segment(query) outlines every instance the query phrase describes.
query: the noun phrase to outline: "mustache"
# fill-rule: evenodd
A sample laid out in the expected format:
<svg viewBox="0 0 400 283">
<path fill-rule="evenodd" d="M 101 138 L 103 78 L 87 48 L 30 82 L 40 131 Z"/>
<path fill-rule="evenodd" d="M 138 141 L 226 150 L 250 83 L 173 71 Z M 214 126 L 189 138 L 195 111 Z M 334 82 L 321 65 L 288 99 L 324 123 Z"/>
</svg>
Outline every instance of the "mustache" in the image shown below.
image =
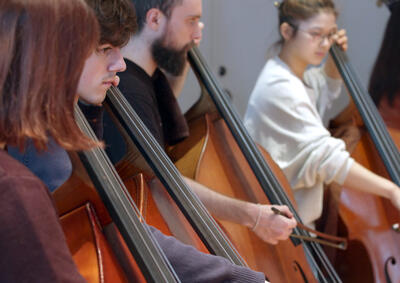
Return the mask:
<svg viewBox="0 0 400 283">
<path fill-rule="evenodd" d="M 184 46 L 183 51 L 184 49 L 186 53 L 196 45 L 193 39 L 192 41 Z"/>
</svg>

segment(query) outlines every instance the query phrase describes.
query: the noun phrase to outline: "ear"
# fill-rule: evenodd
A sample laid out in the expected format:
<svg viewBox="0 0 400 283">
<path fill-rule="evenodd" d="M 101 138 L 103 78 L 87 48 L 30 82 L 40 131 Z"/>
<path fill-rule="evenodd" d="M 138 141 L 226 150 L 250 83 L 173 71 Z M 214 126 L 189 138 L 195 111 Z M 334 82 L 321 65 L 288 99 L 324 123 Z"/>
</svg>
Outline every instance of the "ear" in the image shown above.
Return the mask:
<svg viewBox="0 0 400 283">
<path fill-rule="evenodd" d="M 280 25 L 280 33 L 285 41 L 286 41 L 292 38 L 294 33 L 294 28 L 286 22 L 285 22 Z"/>
<path fill-rule="evenodd" d="M 159 9 L 153 8 L 149 10 L 148 11 L 146 15 L 146 25 L 151 29 L 157 32 L 160 27 L 165 16 L 164 15 Z"/>
</svg>

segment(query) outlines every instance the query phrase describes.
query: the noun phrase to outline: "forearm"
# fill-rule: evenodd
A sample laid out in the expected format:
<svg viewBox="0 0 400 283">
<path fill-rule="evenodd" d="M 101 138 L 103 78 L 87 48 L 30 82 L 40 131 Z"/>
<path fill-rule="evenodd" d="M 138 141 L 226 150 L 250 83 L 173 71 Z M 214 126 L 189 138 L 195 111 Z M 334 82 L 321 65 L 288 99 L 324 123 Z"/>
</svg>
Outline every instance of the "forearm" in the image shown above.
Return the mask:
<svg viewBox="0 0 400 283">
<path fill-rule="evenodd" d="M 240 224 L 249 228 L 259 237 L 264 241 L 271 244 L 277 244 L 279 240 L 286 240 L 292 232 L 293 228 L 296 227 L 297 223 L 288 207 L 283 205 L 274 205 L 274 207 L 280 210 L 287 217 L 274 214 L 271 208 L 271 205 L 261 205 L 243 201 L 228 197 L 211 190 L 200 184 L 190 179 L 185 178 L 188 184 L 213 216 L 220 219 Z"/>
<path fill-rule="evenodd" d="M 234 265 L 227 260 L 220 257 L 202 253 L 191 246 L 186 245 L 171 237 L 163 235 L 161 232 L 154 228 L 149 226 L 152 234 L 158 243 L 177 274 L 179 278 L 182 282 L 264 282 L 265 278 L 264 274 L 251 270 L 248 268 Z"/>
<path fill-rule="evenodd" d="M 211 190 L 204 186 L 191 179 L 184 177 L 187 183 L 202 202 L 208 210 L 214 216 L 219 219 L 233 222 L 241 224 L 250 227 L 254 227 L 254 215 L 258 215 L 258 208 L 256 204 L 243 201 L 231 198 Z"/>
<path fill-rule="evenodd" d="M 345 187 L 380 196 L 391 199 L 395 191 L 399 189 L 395 184 L 388 180 L 382 177 L 375 174 L 367 169 L 356 162 L 354 162 L 345 180 L 344 185 Z"/>
</svg>

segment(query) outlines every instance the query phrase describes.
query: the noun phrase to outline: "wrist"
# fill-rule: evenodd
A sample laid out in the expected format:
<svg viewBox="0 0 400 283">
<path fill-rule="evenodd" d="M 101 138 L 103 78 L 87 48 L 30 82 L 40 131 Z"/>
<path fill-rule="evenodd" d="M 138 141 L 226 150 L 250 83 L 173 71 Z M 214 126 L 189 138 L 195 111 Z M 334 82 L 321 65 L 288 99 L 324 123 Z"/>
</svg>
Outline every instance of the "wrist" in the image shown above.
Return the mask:
<svg viewBox="0 0 400 283">
<path fill-rule="evenodd" d="M 242 224 L 250 229 L 253 229 L 256 225 L 257 219 L 259 219 L 261 209 L 260 204 L 251 203 L 247 203 L 246 206 L 245 212 L 245 216 Z"/>
<path fill-rule="evenodd" d="M 396 196 L 398 193 L 400 189 L 396 184 L 392 183 L 391 184 L 390 188 L 386 193 L 386 198 L 390 199 L 388 200 L 394 200 L 392 199 L 396 198 Z"/>
</svg>

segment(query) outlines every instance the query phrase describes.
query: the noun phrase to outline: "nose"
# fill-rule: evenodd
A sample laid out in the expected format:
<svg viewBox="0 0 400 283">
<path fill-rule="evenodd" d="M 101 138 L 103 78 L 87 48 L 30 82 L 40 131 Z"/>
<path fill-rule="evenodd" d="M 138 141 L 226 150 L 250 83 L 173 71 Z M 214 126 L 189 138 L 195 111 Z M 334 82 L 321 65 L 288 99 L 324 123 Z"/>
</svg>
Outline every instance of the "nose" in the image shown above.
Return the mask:
<svg viewBox="0 0 400 283">
<path fill-rule="evenodd" d="M 329 47 L 331 46 L 332 42 L 329 37 L 330 36 L 323 36 L 321 41 L 320 44 L 320 45 L 324 47 L 328 46 Z"/>
<path fill-rule="evenodd" d="M 204 23 L 203 22 L 199 22 L 196 29 L 193 34 L 192 37 L 194 38 L 192 38 L 196 45 L 197 43 L 197 46 L 200 42 L 202 38 L 202 31 L 204 27 Z"/>
<path fill-rule="evenodd" d="M 120 48 L 114 48 L 112 56 L 110 56 L 110 61 L 108 67 L 108 71 L 117 73 L 118 72 L 122 72 L 126 70 L 126 64 L 123 58 Z"/>
</svg>

